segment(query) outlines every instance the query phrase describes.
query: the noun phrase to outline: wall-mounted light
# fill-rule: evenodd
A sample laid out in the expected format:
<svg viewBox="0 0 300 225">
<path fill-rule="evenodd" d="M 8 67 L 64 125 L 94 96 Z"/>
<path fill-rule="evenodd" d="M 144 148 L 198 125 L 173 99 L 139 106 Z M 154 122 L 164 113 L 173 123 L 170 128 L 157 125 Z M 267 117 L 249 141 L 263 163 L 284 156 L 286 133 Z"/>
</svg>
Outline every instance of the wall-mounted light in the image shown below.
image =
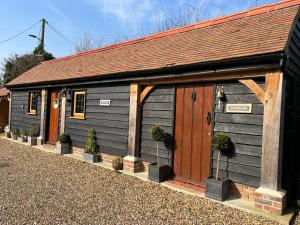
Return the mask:
<svg viewBox="0 0 300 225">
<path fill-rule="evenodd" d="M 225 97 L 224 87 L 223 86 L 219 88 L 218 88 L 216 96 L 217 97 L 219 101 L 218 105 L 218 109 L 220 109 L 221 101 L 223 101 L 224 100 L 226 96 Z"/>
<path fill-rule="evenodd" d="M 67 97 L 66 98 L 67 103 L 70 103 L 71 101 L 71 96 L 72 90 L 69 88 L 63 88 L 61 91 L 61 96 Z"/>
</svg>

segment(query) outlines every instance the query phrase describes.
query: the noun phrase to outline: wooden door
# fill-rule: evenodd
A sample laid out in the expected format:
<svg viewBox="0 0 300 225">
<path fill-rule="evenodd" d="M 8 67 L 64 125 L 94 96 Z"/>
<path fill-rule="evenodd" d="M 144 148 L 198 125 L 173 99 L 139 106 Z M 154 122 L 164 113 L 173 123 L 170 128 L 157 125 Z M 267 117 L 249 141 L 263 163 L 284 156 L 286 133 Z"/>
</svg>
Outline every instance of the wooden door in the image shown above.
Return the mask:
<svg viewBox="0 0 300 225">
<path fill-rule="evenodd" d="M 176 110 L 175 133 L 174 160 L 174 167 L 175 179 L 194 184 L 204 186 L 206 179 L 210 173 L 210 142 L 212 118 L 213 88 L 211 85 L 183 85 L 176 88 Z"/>
<path fill-rule="evenodd" d="M 50 106 L 49 104 L 50 110 L 49 121 L 48 139 L 48 143 L 52 144 L 56 144 L 56 143 L 58 139 L 58 127 L 59 113 L 59 109 L 58 104 L 59 98 L 58 91 L 54 90 L 53 89 L 50 93 Z"/>
</svg>

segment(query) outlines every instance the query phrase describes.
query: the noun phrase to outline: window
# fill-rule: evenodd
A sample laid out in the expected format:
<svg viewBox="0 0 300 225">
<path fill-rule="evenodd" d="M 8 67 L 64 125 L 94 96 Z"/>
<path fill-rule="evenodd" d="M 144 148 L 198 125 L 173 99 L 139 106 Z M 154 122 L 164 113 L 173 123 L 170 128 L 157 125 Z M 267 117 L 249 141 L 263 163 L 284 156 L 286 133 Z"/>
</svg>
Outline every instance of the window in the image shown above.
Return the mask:
<svg viewBox="0 0 300 225">
<path fill-rule="evenodd" d="M 38 96 L 37 92 L 30 92 L 29 95 L 28 111 L 29 114 L 36 114 L 37 108 L 37 100 Z"/>
<path fill-rule="evenodd" d="M 72 117 L 80 119 L 84 119 L 85 115 L 85 91 L 74 91 L 73 94 L 73 104 Z"/>
</svg>

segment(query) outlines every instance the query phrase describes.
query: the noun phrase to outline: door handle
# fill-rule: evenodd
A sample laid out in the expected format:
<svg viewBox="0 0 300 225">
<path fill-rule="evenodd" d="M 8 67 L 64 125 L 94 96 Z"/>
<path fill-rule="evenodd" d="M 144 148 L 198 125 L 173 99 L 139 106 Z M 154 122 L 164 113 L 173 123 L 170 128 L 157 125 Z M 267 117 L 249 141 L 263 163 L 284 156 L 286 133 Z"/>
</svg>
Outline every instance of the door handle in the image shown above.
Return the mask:
<svg viewBox="0 0 300 225">
<path fill-rule="evenodd" d="M 211 113 L 209 112 L 207 112 L 206 119 L 207 119 L 207 123 L 210 124 L 211 122 L 211 118 L 212 120 L 211 115 Z"/>
</svg>

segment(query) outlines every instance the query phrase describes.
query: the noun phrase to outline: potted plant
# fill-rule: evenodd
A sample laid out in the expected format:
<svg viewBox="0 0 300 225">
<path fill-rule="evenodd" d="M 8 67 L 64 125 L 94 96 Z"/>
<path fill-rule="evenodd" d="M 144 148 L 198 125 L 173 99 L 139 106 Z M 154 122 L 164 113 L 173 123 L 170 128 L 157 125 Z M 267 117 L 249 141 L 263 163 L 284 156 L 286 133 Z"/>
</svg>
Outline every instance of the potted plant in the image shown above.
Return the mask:
<svg viewBox="0 0 300 225">
<path fill-rule="evenodd" d="M 88 132 L 87 141 L 85 151 L 83 155 L 83 160 L 89 162 L 99 162 L 100 158 L 99 155 L 96 154 L 96 140 L 95 131 L 93 129 L 89 129 Z"/>
<path fill-rule="evenodd" d="M 219 133 L 214 136 L 212 140 L 211 145 L 212 150 L 216 151 L 218 152 L 217 161 L 217 165 L 215 177 L 213 176 L 207 178 L 206 185 L 206 189 L 205 196 L 216 200 L 223 201 L 228 197 L 229 187 L 229 180 L 226 178 L 220 178 L 219 175 L 219 167 L 220 155 L 226 155 L 227 157 L 231 155 L 234 147 L 230 137 L 222 133 Z"/>
<path fill-rule="evenodd" d="M 11 135 L 13 140 L 17 140 L 19 131 L 18 129 L 12 129 Z"/>
<path fill-rule="evenodd" d="M 59 140 L 56 145 L 56 153 L 61 154 L 66 154 L 70 153 L 70 143 L 71 139 L 69 135 L 64 133 L 62 134 L 60 134 L 58 140 L 59 138 Z"/>
<path fill-rule="evenodd" d="M 7 131 L 6 133 L 6 137 L 9 138 L 11 138 L 11 132 Z"/>
<path fill-rule="evenodd" d="M 151 180 L 157 182 L 162 182 L 170 178 L 170 169 L 168 165 L 161 165 L 160 161 L 159 152 L 159 143 L 164 141 L 166 136 L 166 134 L 164 130 L 158 125 L 152 125 L 150 129 L 150 133 L 152 137 L 152 140 L 156 141 L 157 152 L 156 153 L 157 158 L 157 162 L 149 165 L 149 171 L 148 176 L 149 180 Z"/>
<path fill-rule="evenodd" d="M 112 166 L 115 171 L 118 171 L 123 169 L 123 159 L 121 157 L 117 157 L 115 158 L 114 158 L 112 162 Z"/>
<path fill-rule="evenodd" d="M 30 146 L 34 146 L 37 145 L 37 137 L 38 135 L 36 129 L 33 127 L 31 127 L 28 134 L 28 143 Z"/>
<path fill-rule="evenodd" d="M 26 134 L 26 133 L 22 127 L 19 131 L 19 135 L 18 140 L 20 142 L 26 142 L 27 141 Z"/>
</svg>

